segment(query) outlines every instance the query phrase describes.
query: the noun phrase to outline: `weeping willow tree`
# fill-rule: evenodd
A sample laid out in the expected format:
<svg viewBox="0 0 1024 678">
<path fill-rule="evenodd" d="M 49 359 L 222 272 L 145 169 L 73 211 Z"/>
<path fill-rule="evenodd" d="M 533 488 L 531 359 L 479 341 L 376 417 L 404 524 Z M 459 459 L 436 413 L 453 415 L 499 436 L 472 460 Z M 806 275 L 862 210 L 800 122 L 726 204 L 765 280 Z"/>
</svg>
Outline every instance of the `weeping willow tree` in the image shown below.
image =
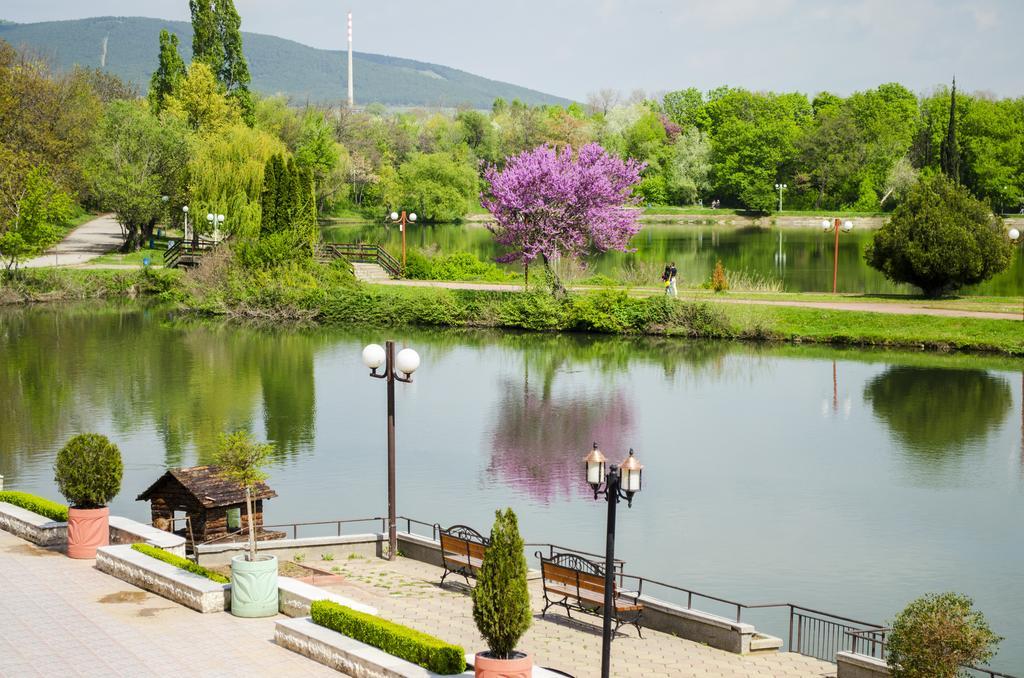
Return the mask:
<svg viewBox="0 0 1024 678">
<path fill-rule="evenodd" d="M 210 233 L 213 226 L 205 220 L 206 213 L 225 214 L 225 221 L 221 230 L 243 240 L 259 237 L 261 222 L 261 194 L 266 163 L 272 156 L 286 152 L 285 146 L 279 139 L 265 132 L 238 124 L 219 130 L 216 134 L 200 137 L 197 141 L 189 163 L 192 212 L 196 215 L 195 225 L 199 233 Z"/>
</svg>

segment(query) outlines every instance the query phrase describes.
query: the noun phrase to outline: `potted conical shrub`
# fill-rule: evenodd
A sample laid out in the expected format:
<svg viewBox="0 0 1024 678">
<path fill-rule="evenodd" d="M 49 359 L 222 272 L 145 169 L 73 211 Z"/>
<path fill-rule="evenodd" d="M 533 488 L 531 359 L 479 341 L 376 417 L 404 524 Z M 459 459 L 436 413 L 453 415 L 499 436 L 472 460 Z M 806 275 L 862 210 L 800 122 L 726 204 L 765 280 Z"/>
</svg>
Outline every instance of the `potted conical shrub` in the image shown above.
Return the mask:
<svg viewBox="0 0 1024 678">
<path fill-rule="evenodd" d="M 263 468 L 270 460 L 273 450 L 271 445 L 252 441 L 247 431 L 239 431 L 229 435 L 222 435 L 215 456 L 215 463 L 223 477 L 239 484 L 245 490 L 246 516 L 248 527 L 248 548 L 246 554 L 233 557 L 231 564 L 231 613 L 237 616 L 250 618 L 273 616 L 278 612 L 278 564 L 276 556 L 257 554 L 256 537 L 253 506 L 253 489 L 268 477 Z"/>
<path fill-rule="evenodd" d="M 109 509 L 107 505 L 119 492 L 123 475 L 123 465 L 119 449 L 107 438 L 100 434 L 91 433 L 77 435 L 70 439 L 58 453 L 55 465 L 55 480 L 61 493 L 69 503 L 67 538 L 67 553 L 68 557 L 85 559 L 94 558 L 97 548 L 109 544 Z"/>
<path fill-rule="evenodd" d="M 509 508 L 504 511 L 496 511 L 496 519 L 491 530 L 490 539 L 478 576 L 478 582 L 472 593 L 474 621 L 490 650 L 476 654 L 474 662 L 475 676 L 488 678 L 529 678 L 532 674 L 532 658 L 528 654 L 516 651 L 515 647 L 532 622 L 527 581 L 527 565 L 524 553 L 524 542 L 519 532 L 516 514 Z"/>
</svg>

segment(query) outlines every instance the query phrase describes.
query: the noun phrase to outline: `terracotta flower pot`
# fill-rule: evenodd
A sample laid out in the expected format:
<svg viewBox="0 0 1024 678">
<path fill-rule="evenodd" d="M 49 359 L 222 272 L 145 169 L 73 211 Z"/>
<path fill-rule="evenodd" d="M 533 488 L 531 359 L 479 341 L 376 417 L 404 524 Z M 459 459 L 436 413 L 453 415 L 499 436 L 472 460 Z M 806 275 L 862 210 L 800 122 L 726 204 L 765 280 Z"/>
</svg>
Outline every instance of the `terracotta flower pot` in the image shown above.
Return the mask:
<svg viewBox="0 0 1024 678">
<path fill-rule="evenodd" d="M 94 509 L 80 509 L 71 507 L 68 512 L 67 541 L 67 555 L 72 558 L 83 559 L 90 559 L 95 558 L 97 547 L 109 545 L 109 508 L 105 507 Z"/>
<path fill-rule="evenodd" d="M 526 653 L 516 652 L 513 659 L 499 659 L 491 657 L 489 652 L 480 652 L 475 655 L 474 663 L 475 677 L 480 678 L 531 678 L 533 665 L 531 656 Z"/>
</svg>

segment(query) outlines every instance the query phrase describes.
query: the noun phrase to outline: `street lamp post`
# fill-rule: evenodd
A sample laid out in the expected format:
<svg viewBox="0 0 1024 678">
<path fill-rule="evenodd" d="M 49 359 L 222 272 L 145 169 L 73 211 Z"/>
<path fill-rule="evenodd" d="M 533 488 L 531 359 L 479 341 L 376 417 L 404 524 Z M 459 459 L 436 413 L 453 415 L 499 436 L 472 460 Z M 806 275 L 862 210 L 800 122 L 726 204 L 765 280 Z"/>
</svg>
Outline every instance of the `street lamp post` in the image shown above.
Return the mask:
<svg viewBox="0 0 1024 678">
<path fill-rule="evenodd" d="M 184 216 L 184 221 L 183 242 L 188 242 L 188 217 L 189 207 L 185 204 L 182 209 Z"/>
<path fill-rule="evenodd" d="M 388 560 L 394 560 L 397 552 L 395 461 L 395 409 L 394 386 L 395 381 L 406 383 L 412 382 L 411 376 L 420 365 L 420 357 L 415 350 L 408 348 L 402 350 L 395 356 L 395 342 L 390 340 L 385 343 L 386 348 L 376 344 L 370 344 L 363 349 L 362 356 L 363 363 L 371 370 L 370 377 L 385 379 L 387 384 L 388 504 L 388 535 L 389 545 Z M 383 364 L 385 373 L 379 375 L 377 371 Z"/>
<path fill-rule="evenodd" d="M 1015 244 L 1021 243 L 1022 241 L 1021 233 L 1017 228 L 1012 228 L 1008 231 L 1008 235 L 1011 241 Z M 1024 321 L 1024 308 L 1022 308 L 1022 321 Z M 1019 255 L 1024 260 L 1024 251 Z M 1024 264 L 1022 264 L 1022 270 L 1024 270 Z"/>
<path fill-rule="evenodd" d="M 206 217 L 207 221 L 211 224 L 213 229 L 212 236 L 213 240 L 219 240 L 219 225 L 224 223 L 225 219 L 225 214 L 218 214 L 208 213 Z"/>
<path fill-rule="evenodd" d="M 775 186 L 776 190 L 778 190 L 779 194 L 779 206 L 778 211 L 781 212 L 782 210 L 782 206 L 783 192 L 788 186 L 784 183 L 776 183 Z"/>
<path fill-rule="evenodd" d="M 843 221 L 836 217 L 833 222 L 826 219 L 821 222 L 822 228 L 826 232 L 833 228 L 835 235 L 834 262 L 833 288 L 832 293 L 836 295 L 837 287 L 838 253 L 840 227 L 844 233 L 848 233 L 852 230 L 854 226 L 853 222 L 849 220 Z"/>
<path fill-rule="evenodd" d="M 389 214 L 391 221 L 399 224 L 402 235 L 402 270 L 404 275 L 406 264 L 406 227 L 407 223 L 415 223 L 418 216 L 414 213 L 407 214 L 403 209 L 400 214 L 397 212 L 392 212 Z"/>
<path fill-rule="evenodd" d="M 616 506 L 621 499 L 627 499 L 627 505 L 631 508 L 633 496 L 641 490 L 642 466 L 634 455 L 634 451 L 630 449 L 627 458 L 619 465 L 607 465 L 605 457 L 595 441 L 592 451 L 585 459 L 587 481 L 593 490 L 595 500 L 603 494 L 608 504 L 606 543 L 602 646 L 602 678 L 610 678 L 610 655 L 612 632 L 611 625 L 614 601 L 614 553 Z"/>
</svg>

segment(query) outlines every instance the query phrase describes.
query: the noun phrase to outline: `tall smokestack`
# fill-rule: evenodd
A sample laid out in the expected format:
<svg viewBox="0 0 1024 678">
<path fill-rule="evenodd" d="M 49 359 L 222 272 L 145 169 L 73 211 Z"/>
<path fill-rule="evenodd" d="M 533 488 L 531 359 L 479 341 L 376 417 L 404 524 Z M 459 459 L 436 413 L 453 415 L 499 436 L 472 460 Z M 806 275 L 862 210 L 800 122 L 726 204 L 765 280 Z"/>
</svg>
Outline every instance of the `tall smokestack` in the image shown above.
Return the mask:
<svg viewBox="0 0 1024 678">
<path fill-rule="evenodd" d="M 350 10 L 348 13 L 348 22 L 347 26 L 348 32 L 348 73 L 347 77 L 348 89 L 348 106 L 351 110 L 354 106 L 353 64 L 353 53 L 352 49 L 353 41 L 352 14 Z"/>
</svg>

